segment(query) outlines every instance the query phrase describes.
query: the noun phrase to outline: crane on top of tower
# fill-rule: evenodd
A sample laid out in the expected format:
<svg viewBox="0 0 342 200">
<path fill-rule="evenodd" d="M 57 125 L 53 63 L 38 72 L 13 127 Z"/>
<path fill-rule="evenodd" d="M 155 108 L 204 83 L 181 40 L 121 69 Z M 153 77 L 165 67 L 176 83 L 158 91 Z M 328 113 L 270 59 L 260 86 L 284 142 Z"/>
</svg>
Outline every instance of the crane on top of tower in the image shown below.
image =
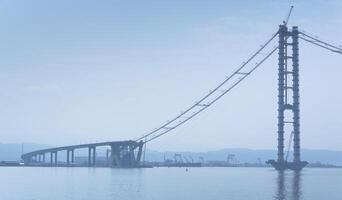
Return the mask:
<svg viewBox="0 0 342 200">
<path fill-rule="evenodd" d="M 283 21 L 284 25 L 287 26 L 289 20 L 293 10 L 294 6 L 291 6 L 288 14 L 286 20 Z"/>
</svg>

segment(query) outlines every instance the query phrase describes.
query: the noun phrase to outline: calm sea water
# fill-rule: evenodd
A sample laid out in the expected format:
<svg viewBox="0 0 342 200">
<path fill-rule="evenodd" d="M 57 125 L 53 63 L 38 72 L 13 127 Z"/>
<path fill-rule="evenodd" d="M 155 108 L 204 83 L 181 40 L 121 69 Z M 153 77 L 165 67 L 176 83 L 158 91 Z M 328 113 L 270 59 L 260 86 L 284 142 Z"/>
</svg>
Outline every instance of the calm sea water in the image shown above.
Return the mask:
<svg viewBox="0 0 342 200">
<path fill-rule="evenodd" d="M 95 168 L 33 168 L 0 167 L 0 200 L 7 200 L 269 200 L 325 200 L 342 200 L 342 169 L 306 169 L 299 173 L 288 171 L 284 173 L 279 173 L 271 169 L 261 168 L 191 168 L 187 171 L 183 168 L 125 169 Z"/>
</svg>

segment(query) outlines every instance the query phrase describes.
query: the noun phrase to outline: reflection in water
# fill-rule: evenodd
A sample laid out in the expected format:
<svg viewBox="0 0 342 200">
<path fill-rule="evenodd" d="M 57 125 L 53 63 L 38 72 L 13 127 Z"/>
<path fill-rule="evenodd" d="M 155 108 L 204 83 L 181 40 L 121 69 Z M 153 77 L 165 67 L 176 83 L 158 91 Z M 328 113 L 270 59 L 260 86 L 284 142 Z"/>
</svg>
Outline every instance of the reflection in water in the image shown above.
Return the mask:
<svg viewBox="0 0 342 200">
<path fill-rule="evenodd" d="M 293 179 L 292 186 L 292 199 L 294 200 L 298 200 L 302 199 L 301 188 L 301 171 L 294 171 L 293 174 L 292 181 Z"/>
<path fill-rule="evenodd" d="M 280 171 L 278 172 L 277 183 L 277 192 L 274 199 L 277 200 L 302 200 L 301 185 L 301 172 L 299 171 L 294 171 L 288 172 L 290 171 L 283 172 L 285 171 Z M 287 190 L 291 189 L 291 191 Z"/>
<path fill-rule="evenodd" d="M 285 200 L 286 198 L 286 190 L 285 186 L 284 171 L 278 171 L 277 187 L 278 191 L 276 196 L 275 199 L 278 200 Z"/>
</svg>

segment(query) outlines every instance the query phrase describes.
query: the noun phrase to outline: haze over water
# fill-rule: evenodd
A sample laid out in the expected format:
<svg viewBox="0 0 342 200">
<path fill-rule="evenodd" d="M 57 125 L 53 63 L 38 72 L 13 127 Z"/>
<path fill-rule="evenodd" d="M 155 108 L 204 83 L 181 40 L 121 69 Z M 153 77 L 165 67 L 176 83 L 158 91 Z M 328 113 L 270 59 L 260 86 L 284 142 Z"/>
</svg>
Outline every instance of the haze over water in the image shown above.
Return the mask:
<svg viewBox="0 0 342 200">
<path fill-rule="evenodd" d="M 325 41 L 341 44 L 342 5 L 340 0 L 282 1 L 200 1 L 196 0 L 180 1 L 111 1 L 66 0 L 50 1 L 43 0 L 29 1 L 12 0 L 0 2 L 0 23 L 3 27 L 1 33 L 0 86 L 0 131 L 2 143 L 36 143 L 56 146 L 107 141 L 133 139 L 155 128 L 183 111 L 206 94 L 233 72 L 275 32 L 286 16 L 291 5 L 295 7 L 288 26 L 298 26 L 300 30 L 317 36 Z M 148 148 L 162 151 L 204 151 L 228 148 L 275 149 L 277 121 L 277 56 L 273 55 L 268 61 L 238 88 L 196 119 L 164 136 L 157 141 L 149 144 Z M 300 83 L 302 148 L 341 150 L 341 108 L 342 95 L 335 91 L 340 91 L 342 69 L 340 65 L 342 56 L 300 41 Z"/>
<path fill-rule="evenodd" d="M 206 94 L 234 71 L 277 30 L 291 5 L 295 5 L 295 10 L 290 20 L 289 27 L 298 26 L 299 30 L 333 44 L 341 44 L 342 26 L 342 5 L 340 0 L 282 1 L 200 1 L 196 0 L 180 1 L 89 1 L 85 0 L 33 1 L 10 0 L 0 2 L 0 43 L 0 86 L 0 143 L 36 143 L 54 147 L 98 142 L 127 140 L 136 138 L 179 114 Z M 0 167 L 0 200 L 219 200 L 342 200 L 342 169 L 318 169 L 306 168 L 300 172 L 287 171 L 279 172 L 269 168 L 206 168 L 170 168 L 136 169 L 61 167 Z M 163 152 L 204 152 L 227 148 L 274 149 L 277 145 L 277 103 L 278 59 L 275 54 L 257 71 L 229 96 L 189 123 L 158 139 L 148 143 L 148 148 Z M 301 147 L 309 149 L 341 150 L 342 99 L 341 90 L 341 56 L 306 43 L 300 39 L 299 47 L 301 130 Z M 285 145 L 291 139 L 290 134 L 285 134 Z M 7 158 L 11 155 L 2 149 Z M 27 153 L 26 145 L 21 151 Z"/>
<path fill-rule="evenodd" d="M 126 169 L 94 168 L 21 168 L 10 167 L 8 168 L 1 168 L 0 173 L 1 180 L 0 189 L 1 199 L 12 200 L 95 200 L 112 200 L 116 199 L 125 200 L 191 200 L 243 200 L 247 199 L 254 200 L 320 200 L 324 199 L 335 200 L 340 200 L 342 193 L 342 169 L 306 169 L 299 173 L 288 171 L 281 173 L 269 168 L 191 168 L 187 171 L 183 168 Z"/>
</svg>

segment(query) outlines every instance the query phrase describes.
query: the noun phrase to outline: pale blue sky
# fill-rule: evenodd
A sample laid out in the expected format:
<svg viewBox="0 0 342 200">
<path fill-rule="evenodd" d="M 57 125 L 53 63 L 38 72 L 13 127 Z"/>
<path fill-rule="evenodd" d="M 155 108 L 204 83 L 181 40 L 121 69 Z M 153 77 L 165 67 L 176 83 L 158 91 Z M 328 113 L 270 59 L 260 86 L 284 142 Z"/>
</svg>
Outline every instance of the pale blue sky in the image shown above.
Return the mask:
<svg viewBox="0 0 342 200">
<path fill-rule="evenodd" d="M 265 1 L 200 1 L 196 0 L 180 1 L 52 1 L 0 0 L 0 7 L 0 139 L 0 143 L 31 142 L 57 145 L 112 140 L 130 139 L 151 130 L 183 110 L 221 81 L 276 31 L 278 26 L 286 16 L 291 3 L 296 6 L 290 24 L 342 45 L 342 2 L 337 0 Z M 229 147 L 243 147 L 261 149 L 276 148 L 276 106 L 277 56 L 273 57 L 251 77 L 212 108 L 172 133 L 149 144 L 149 148 L 161 150 L 208 150 Z M 302 119 L 302 147 L 307 148 L 332 149 L 342 150 L 342 111 L 341 78 L 342 70 L 341 65 L 342 57 L 301 42 L 300 47 Z"/>
</svg>

